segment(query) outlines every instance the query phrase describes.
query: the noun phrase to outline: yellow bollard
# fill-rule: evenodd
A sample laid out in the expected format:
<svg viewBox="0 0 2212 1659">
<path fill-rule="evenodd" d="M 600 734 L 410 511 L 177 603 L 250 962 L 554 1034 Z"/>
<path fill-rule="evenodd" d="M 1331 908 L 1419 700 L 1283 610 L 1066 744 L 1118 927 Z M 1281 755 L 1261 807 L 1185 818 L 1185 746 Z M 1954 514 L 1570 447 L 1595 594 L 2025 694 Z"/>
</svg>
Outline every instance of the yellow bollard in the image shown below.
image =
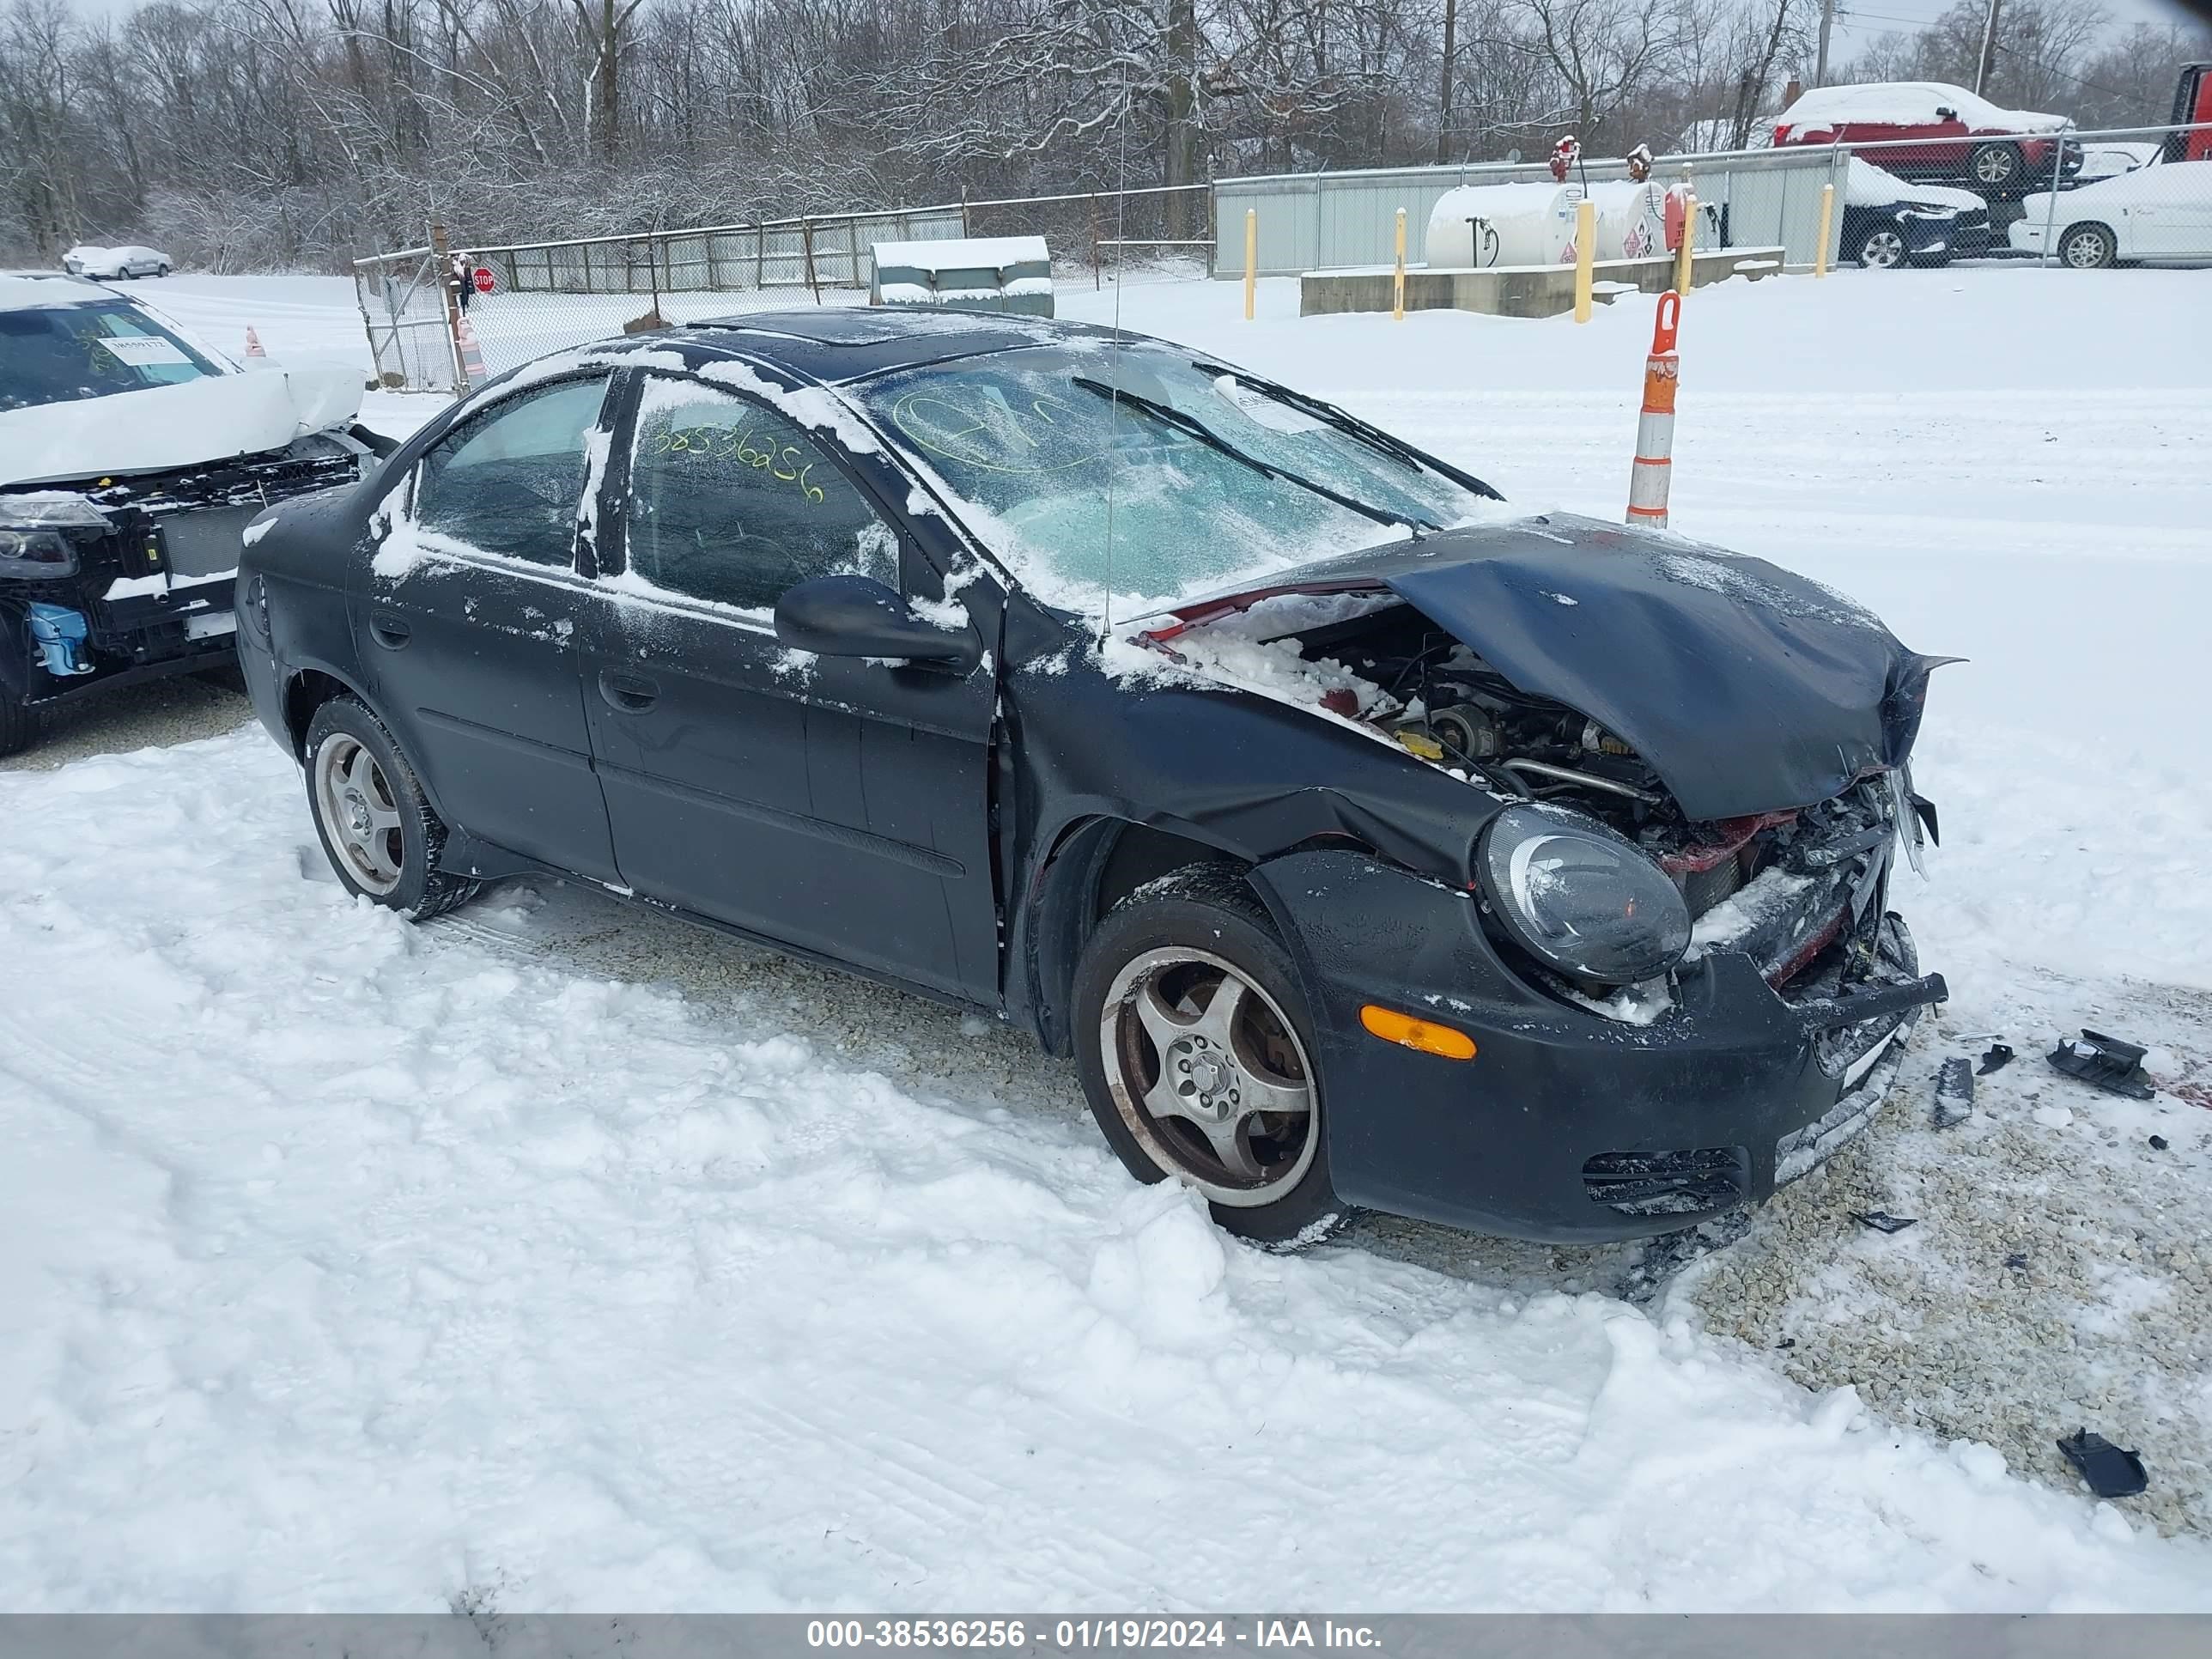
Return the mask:
<svg viewBox="0 0 2212 1659">
<path fill-rule="evenodd" d="M 1248 209 L 1245 227 L 1244 248 L 1244 319 L 1248 321 L 1254 320 L 1255 307 L 1257 227 L 1256 210 Z"/>
<path fill-rule="evenodd" d="M 1575 248 L 1576 261 L 1574 301 L 1574 319 L 1578 324 L 1589 322 L 1593 308 L 1593 287 L 1595 231 L 1594 203 L 1585 198 L 1577 204 Z"/>
<path fill-rule="evenodd" d="M 1693 284 L 1693 258 L 1698 222 L 1698 199 L 1693 191 L 1686 191 L 1683 225 L 1680 246 L 1678 250 L 1674 290 L 1678 296 L 1686 295 Z"/>
<path fill-rule="evenodd" d="M 1405 313 L 1407 218 L 1406 210 L 1401 207 L 1396 212 L 1393 319 L 1403 321 Z"/>
<path fill-rule="evenodd" d="M 1827 272 L 1835 191 L 1833 183 L 1823 185 L 1814 273 L 1816 277 L 1825 276 Z"/>
</svg>

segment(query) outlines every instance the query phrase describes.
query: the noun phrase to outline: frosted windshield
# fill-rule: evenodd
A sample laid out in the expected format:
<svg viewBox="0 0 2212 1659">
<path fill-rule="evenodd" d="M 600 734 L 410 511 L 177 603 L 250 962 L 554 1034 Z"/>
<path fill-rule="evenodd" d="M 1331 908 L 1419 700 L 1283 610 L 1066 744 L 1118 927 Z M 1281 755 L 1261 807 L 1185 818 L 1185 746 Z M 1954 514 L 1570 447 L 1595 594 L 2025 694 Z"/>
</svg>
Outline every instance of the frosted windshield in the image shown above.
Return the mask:
<svg viewBox="0 0 2212 1659">
<path fill-rule="evenodd" d="M 1088 610 L 1109 581 L 1117 594 L 1166 597 L 1401 538 L 1416 531 L 1505 516 L 1498 504 L 1415 460 L 1388 451 L 1177 350 L 1151 345 L 1024 349 L 891 374 L 852 389 L 879 423 L 928 465 L 970 509 L 970 526 L 1024 581 L 1048 601 Z"/>
</svg>

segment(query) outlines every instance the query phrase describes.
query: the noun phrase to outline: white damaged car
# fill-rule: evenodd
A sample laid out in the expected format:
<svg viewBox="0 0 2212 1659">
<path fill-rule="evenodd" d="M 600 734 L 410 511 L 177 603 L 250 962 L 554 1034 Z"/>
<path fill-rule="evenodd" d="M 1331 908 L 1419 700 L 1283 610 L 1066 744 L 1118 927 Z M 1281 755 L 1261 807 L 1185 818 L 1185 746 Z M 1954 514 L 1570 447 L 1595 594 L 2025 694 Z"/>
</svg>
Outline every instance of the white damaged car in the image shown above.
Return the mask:
<svg viewBox="0 0 2212 1659">
<path fill-rule="evenodd" d="M 159 675 L 234 667 L 233 580 L 247 522 L 268 505 L 356 480 L 391 444 L 356 423 L 363 387 L 357 372 L 341 365 L 240 368 L 123 294 L 71 276 L 0 272 L 0 756 L 28 746 L 47 708 Z"/>
</svg>

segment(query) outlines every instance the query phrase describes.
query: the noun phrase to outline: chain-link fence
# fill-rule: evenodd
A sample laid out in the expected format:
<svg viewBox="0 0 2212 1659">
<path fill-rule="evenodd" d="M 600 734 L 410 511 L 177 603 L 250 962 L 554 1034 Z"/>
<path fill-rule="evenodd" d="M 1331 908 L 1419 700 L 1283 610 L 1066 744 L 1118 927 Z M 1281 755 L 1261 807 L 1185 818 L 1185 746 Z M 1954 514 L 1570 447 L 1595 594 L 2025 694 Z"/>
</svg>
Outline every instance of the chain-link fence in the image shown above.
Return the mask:
<svg viewBox="0 0 2212 1659">
<path fill-rule="evenodd" d="M 958 203 L 544 243 L 488 246 L 434 228 L 430 245 L 356 261 L 357 293 L 379 383 L 395 389 L 453 391 L 556 349 L 629 331 L 788 306 L 868 304 L 876 244 L 1041 234 L 1051 252 L 1056 282 L 1101 283 L 1109 270 L 1136 276 L 1205 276 L 1211 268 L 1210 187 L 1200 185 Z M 467 274 L 465 288 L 447 280 L 456 269 Z"/>
</svg>

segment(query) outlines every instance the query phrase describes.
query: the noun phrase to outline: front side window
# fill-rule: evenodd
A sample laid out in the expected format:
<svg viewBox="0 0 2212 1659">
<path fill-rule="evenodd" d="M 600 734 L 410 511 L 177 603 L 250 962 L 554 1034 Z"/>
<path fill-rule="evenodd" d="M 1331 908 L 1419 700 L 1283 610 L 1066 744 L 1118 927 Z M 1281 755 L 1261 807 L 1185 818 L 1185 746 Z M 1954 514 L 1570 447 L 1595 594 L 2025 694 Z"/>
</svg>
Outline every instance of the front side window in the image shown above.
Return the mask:
<svg viewBox="0 0 2212 1659">
<path fill-rule="evenodd" d="M 605 375 L 551 384 L 518 394 L 441 440 L 424 457 L 413 516 L 417 527 L 474 550 L 566 569 L 572 562 L 579 504 L 586 481 L 590 434 L 598 422 L 607 382 Z"/>
<path fill-rule="evenodd" d="M 149 313 L 124 301 L 0 310 L 0 410 L 9 410 L 151 389 L 220 374 L 221 368 Z"/>
<path fill-rule="evenodd" d="M 645 385 L 636 422 L 625 547 L 629 581 L 767 617 L 783 592 L 805 580 L 830 574 L 866 574 L 896 588 L 899 580 L 896 536 L 814 439 L 793 421 L 760 404 L 696 384 L 655 378 Z"/>
</svg>

